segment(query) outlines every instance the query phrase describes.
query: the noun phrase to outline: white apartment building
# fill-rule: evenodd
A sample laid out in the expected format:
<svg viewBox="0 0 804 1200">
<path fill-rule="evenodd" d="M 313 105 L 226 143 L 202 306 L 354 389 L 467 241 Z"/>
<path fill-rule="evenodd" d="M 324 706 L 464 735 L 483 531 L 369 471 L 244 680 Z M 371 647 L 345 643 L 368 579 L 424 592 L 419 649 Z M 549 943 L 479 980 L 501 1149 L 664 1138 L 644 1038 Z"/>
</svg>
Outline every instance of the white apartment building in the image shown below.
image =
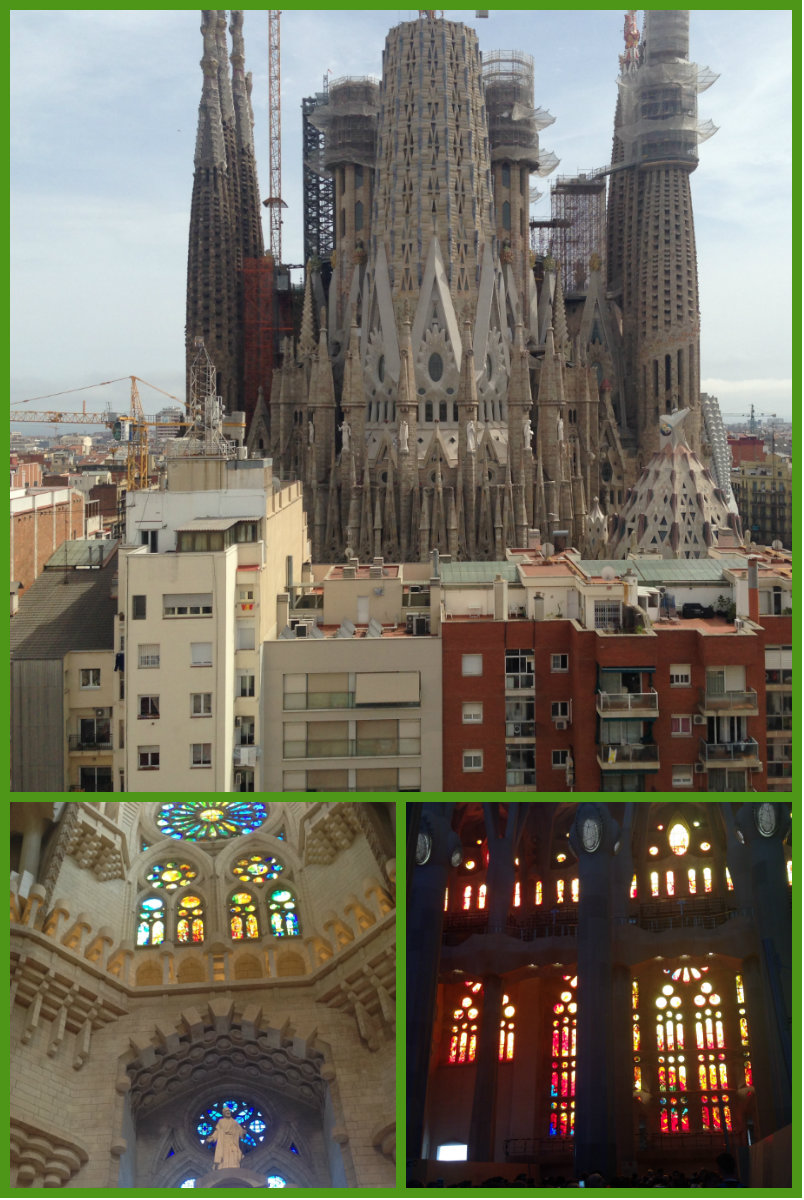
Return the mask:
<svg viewBox="0 0 804 1200">
<path fill-rule="evenodd" d="M 169 459 L 164 489 L 131 493 L 127 502 L 126 544 L 120 551 L 117 650 L 122 657 L 115 717 L 123 742 L 115 751 L 116 789 L 134 792 L 219 792 L 265 790 L 261 737 L 263 700 L 261 685 L 263 645 L 276 635 L 276 595 L 285 591 L 293 566 L 308 554 L 300 485 L 274 482 L 269 460 L 226 460 L 223 456 Z"/>
</svg>

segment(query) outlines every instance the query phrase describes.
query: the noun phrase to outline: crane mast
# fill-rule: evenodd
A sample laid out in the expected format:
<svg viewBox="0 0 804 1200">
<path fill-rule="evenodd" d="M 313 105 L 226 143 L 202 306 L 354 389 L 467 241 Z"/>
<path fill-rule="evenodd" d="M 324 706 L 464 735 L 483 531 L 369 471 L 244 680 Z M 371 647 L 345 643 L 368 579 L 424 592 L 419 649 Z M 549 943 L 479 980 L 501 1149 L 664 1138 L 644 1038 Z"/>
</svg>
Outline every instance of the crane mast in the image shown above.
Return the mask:
<svg viewBox="0 0 804 1200">
<path fill-rule="evenodd" d="M 270 187 L 268 199 L 263 202 L 269 210 L 270 240 L 270 251 L 276 265 L 282 262 L 282 210 L 285 206 L 282 197 L 281 162 L 281 88 L 280 65 L 280 10 L 268 10 L 268 87 Z"/>
</svg>

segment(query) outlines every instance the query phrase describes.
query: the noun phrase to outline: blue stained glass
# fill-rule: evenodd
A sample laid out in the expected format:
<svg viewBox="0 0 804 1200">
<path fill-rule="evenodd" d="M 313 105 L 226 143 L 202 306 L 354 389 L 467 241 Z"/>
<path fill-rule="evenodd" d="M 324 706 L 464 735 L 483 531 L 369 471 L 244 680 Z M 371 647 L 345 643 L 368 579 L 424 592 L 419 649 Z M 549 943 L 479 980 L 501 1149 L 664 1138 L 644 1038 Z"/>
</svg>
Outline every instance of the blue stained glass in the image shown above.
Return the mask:
<svg viewBox="0 0 804 1200">
<path fill-rule="evenodd" d="M 173 838 L 197 841 L 230 838 L 253 832 L 261 826 L 267 817 L 267 805 L 262 803 L 242 802 L 222 802 L 212 805 L 199 802 L 161 805 L 156 822 L 162 834 Z"/>
<path fill-rule="evenodd" d="M 298 1155 L 299 1153 L 298 1149 L 296 1148 L 294 1144 L 291 1144 L 290 1149 L 291 1153 Z"/>
<path fill-rule="evenodd" d="M 285 1179 L 277 1175 L 267 1176 L 267 1186 L 270 1188 L 283 1188 L 287 1186 Z"/>
<path fill-rule="evenodd" d="M 195 1188 L 195 1184 L 196 1182 L 195 1177 L 187 1180 L 180 1184 L 180 1188 Z"/>
<path fill-rule="evenodd" d="M 240 1146 L 244 1153 L 253 1149 L 264 1140 L 267 1124 L 264 1114 L 243 1098 L 224 1097 L 200 1112 L 196 1118 L 196 1129 L 199 1139 L 209 1138 L 214 1131 L 216 1125 L 223 1115 L 223 1110 L 226 1106 L 232 1111 L 234 1118 L 246 1131 L 240 1142 Z"/>
</svg>

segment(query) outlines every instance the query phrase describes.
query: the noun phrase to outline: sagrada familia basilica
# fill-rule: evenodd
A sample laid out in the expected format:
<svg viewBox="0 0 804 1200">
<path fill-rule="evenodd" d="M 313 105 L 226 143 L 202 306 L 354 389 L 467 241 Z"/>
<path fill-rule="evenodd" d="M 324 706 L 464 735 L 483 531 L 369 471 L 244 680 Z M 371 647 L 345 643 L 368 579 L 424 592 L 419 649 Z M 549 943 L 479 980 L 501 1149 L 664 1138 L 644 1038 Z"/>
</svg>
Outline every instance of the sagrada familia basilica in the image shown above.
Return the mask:
<svg viewBox="0 0 804 1200">
<path fill-rule="evenodd" d="M 249 452 L 273 457 L 275 473 L 303 480 L 313 560 L 425 560 L 434 548 L 456 560 L 501 560 L 507 548 L 531 545 L 537 529 L 543 543 L 575 547 L 589 557 L 623 556 L 635 548 L 693 557 L 741 531 L 720 449 L 726 445 L 716 401 L 702 411 L 699 371 L 700 314 L 690 178 L 698 163 L 698 145 L 715 127 L 698 119 L 697 97 L 717 76 L 689 61 L 689 12 L 651 11 L 640 34 L 633 11 L 626 15 L 610 163 L 597 174 L 561 180 L 554 191 L 573 197 L 572 211 L 549 222 L 549 245 L 535 253 L 530 209 L 532 177 L 548 174 L 558 161 L 540 146 L 540 133 L 554 118 L 535 103 L 533 59 L 521 51 L 481 53 L 475 30 L 429 11 L 392 29 L 386 38 L 381 80 L 346 77 L 333 82 L 314 119 L 323 136 L 322 169 L 334 183 L 334 249 L 325 289 L 318 261 L 308 262 L 300 329 L 285 336 L 272 377 L 255 395 L 237 271 L 262 251 L 248 79 L 243 70 L 242 14 L 232 13 L 233 75 L 228 77 L 225 13 L 205 13 L 203 73 L 190 241 L 187 330 L 189 363 L 196 335 L 204 336 L 227 410 L 249 410 Z"/>
</svg>

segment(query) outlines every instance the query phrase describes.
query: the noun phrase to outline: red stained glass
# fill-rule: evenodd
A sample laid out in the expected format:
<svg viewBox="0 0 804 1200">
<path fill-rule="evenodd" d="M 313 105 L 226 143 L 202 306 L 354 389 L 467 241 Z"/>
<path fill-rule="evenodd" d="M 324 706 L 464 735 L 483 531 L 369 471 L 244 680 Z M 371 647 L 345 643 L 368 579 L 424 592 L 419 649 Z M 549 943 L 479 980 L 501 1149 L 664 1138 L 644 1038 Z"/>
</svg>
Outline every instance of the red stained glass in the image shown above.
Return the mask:
<svg viewBox="0 0 804 1200">
<path fill-rule="evenodd" d="M 750 1061 L 745 1060 L 744 1065 L 744 1071 L 745 1081 L 747 1086 L 752 1086 L 752 1069 Z"/>
<path fill-rule="evenodd" d="M 561 1035 L 561 1056 L 568 1056 L 569 1052 L 569 1030 L 566 1023 L 562 1026 Z"/>
<path fill-rule="evenodd" d="M 685 1110 L 682 1115 L 681 1122 L 681 1126 L 682 1132 L 689 1132 L 689 1117 L 687 1111 Z"/>
<path fill-rule="evenodd" d="M 471 1062 L 475 1061 L 477 1042 L 477 1036 L 474 1032 L 470 1034 L 468 1050 L 468 1061 Z"/>
<path fill-rule="evenodd" d="M 192 940 L 197 943 L 203 941 L 204 937 L 204 933 L 203 918 L 197 917 L 192 920 Z"/>
<path fill-rule="evenodd" d="M 732 1131 L 732 1123 L 731 1118 L 730 1109 L 728 1105 L 724 1105 L 723 1110 L 723 1115 L 726 1128 L 728 1131 Z"/>
<path fill-rule="evenodd" d="M 660 1022 L 656 1027 L 656 1032 L 657 1048 L 660 1050 L 664 1050 L 664 1030 L 663 1026 Z"/>
<path fill-rule="evenodd" d="M 189 921 L 185 918 L 181 918 L 177 924 L 177 938 L 179 942 L 185 943 L 189 941 Z"/>
<path fill-rule="evenodd" d="M 459 1045 L 458 1062 L 463 1064 L 466 1060 L 466 1054 L 468 1035 L 465 1029 L 460 1033 Z"/>
<path fill-rule="evenodd" d="M 485 909 L 486 904 L 487 886 L 483 884 L 478 887 L 478 909 Z"/>
<path fill-rule="evenodd" d="M 557 1057 L 559 1053 L 559 1032 L 557 1028 L 554 1027 L 552 1037 L 552 1047 L 551 1051 L 552 1055 Z"/>
<path fill-rule="evenodd" d="M 634 1065 L 634 1087 L 637 1089 L 641 1089 L 641 1067 L 638 1065 Z"/>
<path fill-rule="evenodd" d="M 719 1108 L 715 1105 L 713 1105 L 711 1114 L 712 1118 L 712 1125 L 715 1130 L 721 1130 L 721 1116 Z"/>
<path fill-rule="evenodd" d="M 669 1132 L 669 1122 L 667 1110 L 662 1108 L 660 1116 L 660 1126 L 662 1132 Z"/>
<path fill-rule="evenodd" d="M 658 1066 L 658 1079 L 660 1091 L 664 1092 L 666 1089 L 666 1070 L 664 1066 Z"/>
<path fill-rule="evenodd" d="M 630 889 L 630 899 L 637 899 L 637 877 L 638 876 L 634 875 L 631 882 Z"/>
<path fill-rule="evenodd" d="M 471 909 L 472 903 L 472 889 L 471 885 L 467 885 L 464 889 L 463 896 L 463 910 L 466 911 Z"/>
<path fill-rule="evenodd" d="M 231 918 L 230 925 L 231 931 L 231 935 L 234 940 L 242 940 L 243 936 L 243 920 L 238 914 L 234 914 Z"/>
<path fill-rule="evenodd" d="M 576 1053 L 576 1028 L 574 1022 L 571 1029 L 570 1044 L 570 1057 L 575 1057 Z"/>
<path fill-rule="evenodd" d="M 551 1136 L 556 1136 L 558 1132 L 558 1117 L 557 1113 L 550 1113 L 549 1132 Z"/>
<path fill-rule="evenodd" d="M 457 1060 L 458 1048 L 458 1037 L 457 1033 L 453 1033 L 450 1043 L 449 1056 L 449 1062 L 454 1064 Z"/>
<path fill-rule="evenodd" d="M 634 1051 L 638 1051 L 640 1048 L 640 1027 L 638 1023 L 633 1023 L 633 1034 L 632 1038 Z"/>
<path fill-rule="evenodd" d="M 682 1022 L 677 1022 L 676 1027 L 676 1047 L 679 1051 L 684 1049 L 684 1034 Z"/>
<path fill-rule="evenodd" d="M 727 1068 L 725 1063 L 719 1063 L 718 1068 L 720 1087 L 724 1089 L 728 1088 Z"/>
<path fill-rule="evenodd" d="M 698 1068 L 698 1076 L 699 1086 L 703 1091 L 707 1086 L 707 1080 L 706 1069 L 704 1065 L 700 1064 Z"/>
<path fill-rule="evenodd" d="M 710 1062 L 708 1071 L 709 1079 L 709 1085 L 710 1089 L 716 1089 L 718 1085 L 717 1080 L 717 1072 L 714 1064 Z"/>
<path fill-rule="evenodd" d="M 710 1126 L 710 1121 L 709 1108 L 707 1104 L 702 1104 L 702 1128 L 705 1130 L 709 1130 Z"/>
<path fill-rule="evenodd" d="M 542 904 L 543 896 L 542 882 L 538 881 L 537 880 L 535 890 L 535 904 L 538 906 Z"/>
</svg>

